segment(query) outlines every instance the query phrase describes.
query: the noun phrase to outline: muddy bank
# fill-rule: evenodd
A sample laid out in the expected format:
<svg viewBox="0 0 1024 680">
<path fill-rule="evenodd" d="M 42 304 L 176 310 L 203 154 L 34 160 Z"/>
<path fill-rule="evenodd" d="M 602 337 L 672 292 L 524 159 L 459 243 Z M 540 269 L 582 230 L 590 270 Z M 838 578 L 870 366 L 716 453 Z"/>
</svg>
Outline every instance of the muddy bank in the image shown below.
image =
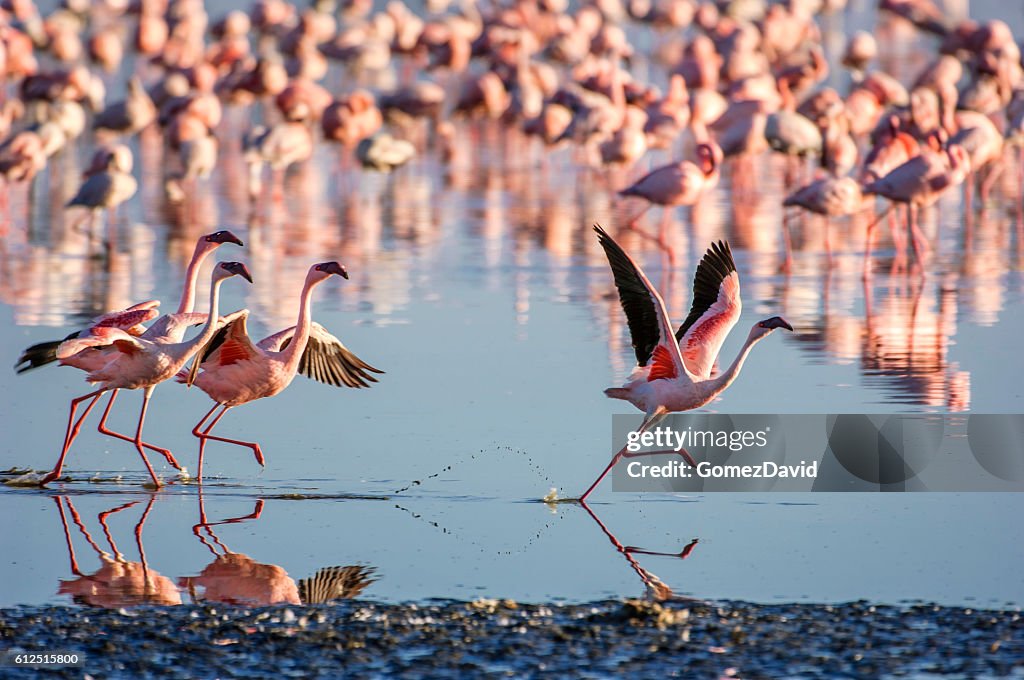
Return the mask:
<svg viewBox="0 0 1024 680">
<path fill-rule="evenodd" d="M 486 600 L 397 605 L 348 601 L 334 606 L 250 608 L 217 605 L 111 611 L 68 607 L 22 608 L 0 611 L 0 649 L 77 651 L 87 657 L 83 668 L 64 668 L 55 674 L 65 677 L 235 677 L 272 672 L 280 677 L 327 677 L 341 674 L 455 677 L 484 673 L 519 676 L 553 672 L 575 675 L 678 674 L 690 677 L 878 677 L 909 674 L 945 674 L 970 677 L 1024 676 L 1024 624 L 1019 611 L 977 610 L 926 605 L 899 607 L 852 603 L 840 605 L 755 605 L 743 603 L 652 603 L 641 601 L 606 601 L 583 605 L 530 605 Z M 6 668 L 3 677 L 28 677 L 37 671 Z"/>
</svg>

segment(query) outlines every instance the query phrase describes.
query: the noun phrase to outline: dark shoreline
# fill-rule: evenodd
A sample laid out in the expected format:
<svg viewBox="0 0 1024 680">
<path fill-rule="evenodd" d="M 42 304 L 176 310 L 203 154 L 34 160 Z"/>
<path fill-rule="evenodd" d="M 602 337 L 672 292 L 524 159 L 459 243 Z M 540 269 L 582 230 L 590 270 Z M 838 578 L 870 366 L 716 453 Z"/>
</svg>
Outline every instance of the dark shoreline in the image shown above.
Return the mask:
<svg viewBox="0 0 1024 680">
<path fill-rule="evenodd" d="M 22 607 L 0 611 L 0 652 L 14 648 L 30 651 L 77 651 L 87 656 L 85 666 L 47 673 L 54 677 L 146 678 L 151 677 L 291 677 L 386 676 L 475 677 L 485 673 L 519 677 L 551 673 L 608 677 L 613 674 L 676 675 L 685 677 L 820 678 L 934 674 L 961 677 L 1024 677 L 1024 620 L 1019 610 L 984 610 L 934 605 L 890 606 L 857 602 L 834 605 L 623 601 L 549 605 L 488 600 L 462 602 L 446 601 L 401 605 L 356 601 L 317 606 L 241 607 L 217 604 L 123 610 L 70 607 Z M 37 670 L 0 668 L 0 677 L 35 677 Z"/>
</svg>

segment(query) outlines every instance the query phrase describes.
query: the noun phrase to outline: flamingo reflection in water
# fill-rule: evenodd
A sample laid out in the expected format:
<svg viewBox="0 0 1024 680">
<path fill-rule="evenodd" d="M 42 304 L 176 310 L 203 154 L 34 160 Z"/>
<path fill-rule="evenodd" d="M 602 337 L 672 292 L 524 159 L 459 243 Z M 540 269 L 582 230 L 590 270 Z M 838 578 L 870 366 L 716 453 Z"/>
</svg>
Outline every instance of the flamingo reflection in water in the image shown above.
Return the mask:
<svg viewBox="0 0 1024 680">
<path fill-rule="evenodd" d="M 179 585 L 187 590 L 192 602 L 209 601 L 246 605 L 299 604 L 315 604 L 356 597 L 375 580 L 373 568 L 359 565 L 328 567 L 320 570 L 310 578 L 300 579 L 297 584 L 279 565 L 259 563 L 247 555 L 231 551 L 214 533 L 213 527 L 260 519 L 265 501 L 257 499 L 253 512 L 247 515 L 214 522 L 208 521 L 205 511 L 203 496 L 200 492 L 199 497 L 200 520 L 192 529 L 193 533 L 214 556 L 214 560 L 196 576 L 179 578 Z"/>
<path fill-rule="evenodd" d="M 140 501 L 129 502 L 98 514 L 98 520 L 110 548 L 110 552 L 103 549 L 91 536 L 70 498 L 63 496 L 54 497 L 60 516 L 68 550 L 71 571 L 77 578 L 60 581 L 58 593 L 71 595 L 76 603 L 91 606 L 113 608 L 145 604 L 168 605 L 181 605 L 180 593 L 172 580 L 151 569 L 148 565 L 142 541 L 142 531 L 155 500 L 155 495 L 150 495 L 144 511 L 135 527 L 134 533 L 140 562 L 128 561 L 115 543 L 107 522 L 108 517 L 137 505 Z M 68 523 L 68 514 L 88 543 L 99 557 L 102 563 L 101 567 L 91 574 L 83 573 L 78 563 Z"/>
<path fill-rule="evenodd" d="M 689 557 L 700 540 L 694 537 L 679 553 L 672 553 L 651 551 L 636 547 L 623 545 L 584 500 L 579 503 L 597 524 L 618 552 L 625 558 L 629 565 L 637 574 L 645 585 L 647 596 L 651 599 L 657 601 L 664 601 L 677 597 L 669 586 L 658 577 L 641 566 L 634 555 L 647 555 L 673 557 L 682 560 Z"/>
</svg>

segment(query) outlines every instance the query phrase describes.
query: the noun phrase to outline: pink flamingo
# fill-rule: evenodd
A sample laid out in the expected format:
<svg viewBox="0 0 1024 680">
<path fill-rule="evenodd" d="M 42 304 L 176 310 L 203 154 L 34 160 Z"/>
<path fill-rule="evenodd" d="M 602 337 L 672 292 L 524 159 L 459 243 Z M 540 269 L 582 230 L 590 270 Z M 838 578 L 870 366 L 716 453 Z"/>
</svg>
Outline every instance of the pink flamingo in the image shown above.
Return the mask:
<svg viewBox="0 0 1024 680">
<path fill-rule="evenodd" d="M 784 318 L 776 316 L 755 323 L 738 355 L 728 369 L 712 378 L 712 370 L 724 339 L 739 318 L 741 309 L 739 278 L 727 243 L 712 244 L 698 265 L 694 280 L 694 299 L 688 316 L 677 332 L 673 333 L 663 300 L 641 269 L 601 227 L 595 225 L 594 229 L 609 261 L 623 309 L 626 315 L 638 364 L 623 387 L 605 389 L 607 397 L 628 401 L 647 414 L 638 432 L 646 431 L 669 413 L 696 409 L 712 401 L 736 379 L 752 347 L 777 328 L 794 329 Z M 630 454 L 624 448 L 616 454 L 603 472 L 578 500 L 584 501 L 620 459 L 652 454 L 648 453 Z M 688 453 L 683 450 L 679 452 L 691 466 L 696 465 Z"/>
<path fill-rule="evenodd" d="M 221 230 L 199 238 L 187 269 L 184 289 L 176 312 L 162 316 L 148 329 L 141 323 L 157 317 L 158 301 L 146 301 L 125 309 L 108 313 L 94 319 L 93 326 L 72 333 L 63 340 L 38 343 L 25 349 L 19 358 L 15 367 L 18 374 L 58 361 L 57 349 L 66 340 L 87 337 L 98 327 L 116 328 L 151 341 L 180 342 L 189 326 L 206 322 L 207 314 L 193 313 L 199 270 L 208 256 L 224 243 L 243 245 L 242 241 L 228 230 Z M 87 348 L 58 362 L 89 372 L 101 369 L 117 352 L 111 347 L 100 346 Z M 98 431 L 102 434 L 131 442 L 133 438 L 106 428 L 106 422 L 117 395 L 117 389 L 111 391 L 110 399 L 98 424 Z M 177 469 L 182 469 L 169 450 L 143 443 L 144 447 L 160 453 Z M 90 403 L 86 412 L 93 407 Z"/>
<path fill-rule="evenodd" d="M 907 205 L 909 228 L 911 232 L 913 246 L 918 262 L 922 262 L 927 243 L 926 238 L 918 226 L 916 218 L 919 209 L 935 203 L 944 191 L 963 182 L 970 172 L 971 167 L 969 153 L 959 145 L 952 144 L 943 152 L 927 150 L 897 167 L 881 178 L 864 185 L 863 194 L 874 194 L 889 199 L 893 204 L 902 203 Z M 868 226 L 865 259 L 865 272 L 870 254 L 873 229 L 882 217 L 878 217 Z M 892 205 L 882 215 L 891 210 Z"/>
<path fill-rule="evenodd" d="M 223 438 L 209 433 L 230 408 L 258 399 L 273 396 L 284 390 L 299 372 L 318 381 L 335 386 L 368 387 L 368 382 L 378 382 L 369 372 L 384 373 L 358 358 L 324 328 L 311 320 L 311 299 L 313 289 L 333 274 L 348 279 L 348 272 L 338 262 L 326 262 L 314 265 L 308 271 L 300 298 L 300 309 L 296 325 L 272 335 L 254 344 L 247 331 L 248 310 L 243 310 L 225 318 L 226 324 L 215 337 L 210 337 L 189 372 L 182 371 L 178 376 L 178 381 L 196 385 L 210 396 L 216 403 L 193 428 L 192 433 L 199 439 L 198 480 L 202 480 L 203 458 L 206 441 L 210 439 L 251 448 L 259 465 L 265 464 L 259 443 Z M 203 426 L 218 408 L 222 409 L 204 430 Z"/>
<path fill-rule="evenodd" d="M 188 342 L 170 342 L 165 338 L 158 340 L 142 339 L 115 327 L 94 328 L 89 336 L 66 340 L 57 350 L 58 359 L 69 358 L 90 347 L 110 346 L 118 352 L 103 366 L 89 373 L 86 381 L 101 386 L 97 390 L 72 400 L 65 440 L 61 454 L 53 470 L 39 482 L 42 487 L 60 476 L 66 456 L 85 419 L 99 397 L 107 391 L 118 389 L 144 389 L 143 402 L 133 441 L 156 487 L 162 486 L 143 450 L 142 430 L 150 398 L 156 385 L 175 375 L 194 354 L 214 337 L 220 326 L 218 311 L 220 286 L 226 279 L 239 275 L 251 282 L 252 278 L 244 264 L 237 262 L 222 262 L 213 270 L 210 300 L 210 309 L 203 332 Z M 75 413 L 79 404 L 87 400 L 92 400 L 81 417 L 76 421 Z"/>
<path fill-rule="evenodd" d="M 831 264 L 832 256 L 830 241 L 829 219 L 851 215 L 861 210 L 863 203 L 861 188 L 857 181 L 849 177 L 836 178 L 830 176 L 817 180 L 799 189 L 783 200 L 783 207 L 795 206 L 826 218 L 825 235 L 825 246 L 828 260 Z M 791 266 L 791 248 L 788 223 L 784 217 L 783 224 L 783 232 L 787 250 L 785 268 L 788 273 Z"/>
<path fill-rule="evenodd" d="M 683 161 L 658 167 L 618 194 L 624 197 L 638 197 L 647 201 L 647 206 L 639 213 L 627 222 L 633 226 L 654 204 L 668 208 L 685 205 L 693 205 L 717 184 L 722 160 L 722 151 L 714 141 L 697 145 L 698 162 Z M 666 209 L 663 220 L 663 230 L 670 214 Z"/>
</svg>

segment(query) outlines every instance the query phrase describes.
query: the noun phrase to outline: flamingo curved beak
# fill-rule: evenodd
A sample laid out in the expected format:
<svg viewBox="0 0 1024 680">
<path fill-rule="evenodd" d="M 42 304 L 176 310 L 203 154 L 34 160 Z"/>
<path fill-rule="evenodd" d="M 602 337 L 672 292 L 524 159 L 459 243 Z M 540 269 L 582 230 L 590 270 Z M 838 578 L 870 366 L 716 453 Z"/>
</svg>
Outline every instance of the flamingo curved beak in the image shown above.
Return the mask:
<svg viewBox="0 0 1024 680">
<path fill-rule="evenodd" d="M 791 324 L 783 318 L 779 316 L 775 316 L 760 322 L 761 327 L 772 329 L 783 328 L 790 331 L 794 330 Z"/>
<path fill-rule="evenodd" d="M 236 275 L 241 276 L 251 283 L 254 281 L 246 265 L 240 262 L 225 262 L 222 266 L 229 271 Z"/>
<path fill-rule="evenodd" d="M 350 278 L 347 271 L 340 263 L 332 261 L 333 262 L 327 262 L 316 265 L 316 269 L 331 274 L 336 274 L 346 279 Z"/>
<path fill-rule="evenodd" d="M 231 243 L 240 246 L 244 246 L 244 242 L 228 230 L 222 230 L 210 234 L 207 238 L 209 241 L 221 244 L 226 243 Z"/>
</svg>

